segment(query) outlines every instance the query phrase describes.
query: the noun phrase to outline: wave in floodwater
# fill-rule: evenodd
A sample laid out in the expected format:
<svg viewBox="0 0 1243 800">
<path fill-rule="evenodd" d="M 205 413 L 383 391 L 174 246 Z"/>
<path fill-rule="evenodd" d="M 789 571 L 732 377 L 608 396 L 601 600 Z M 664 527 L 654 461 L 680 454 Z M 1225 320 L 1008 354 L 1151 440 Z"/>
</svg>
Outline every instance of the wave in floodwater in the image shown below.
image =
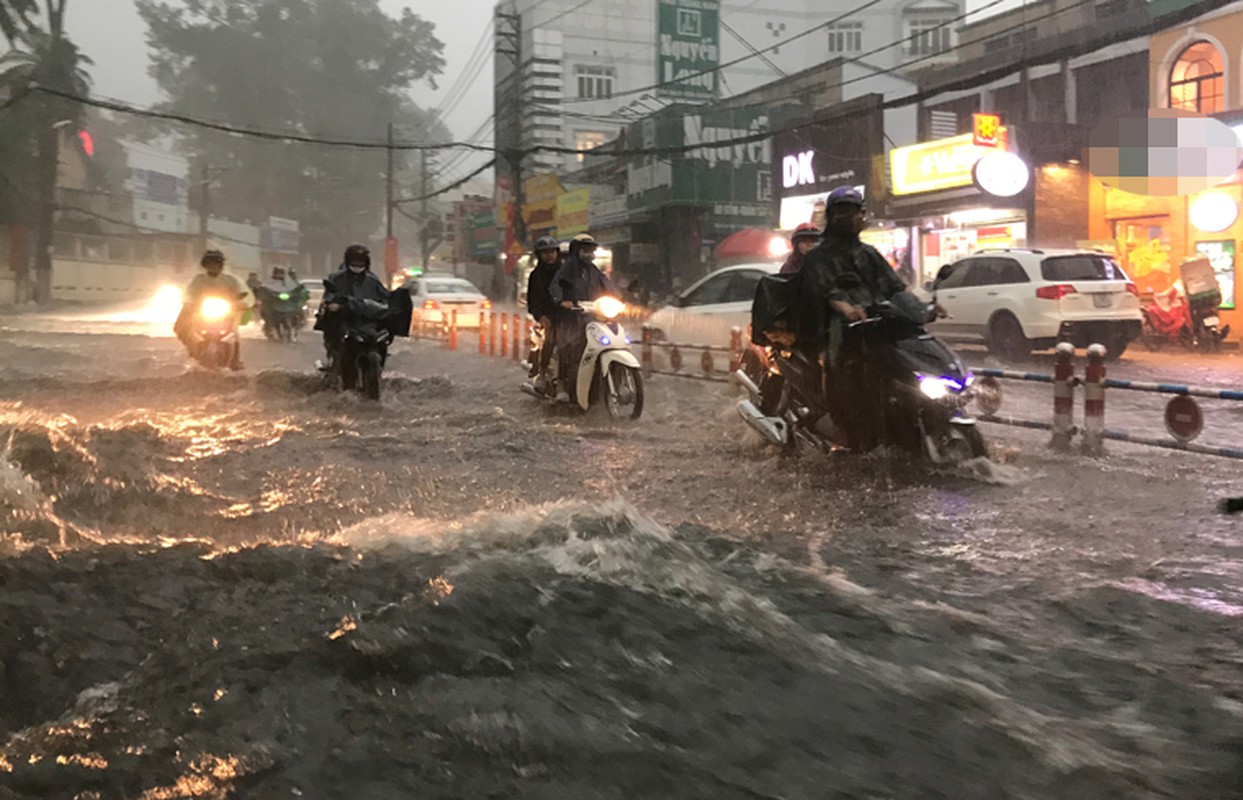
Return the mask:
<svg viewBox="0 0 1243 800">
<path fill-rule="evenodd" d="M 981 617 L 882 595 L 699 530 L 672 531 L 620 501 L 601 504 L 556 504 L 444 523 L 394 514 L 359 523 L 313 546 L 99 548 L 0 560 L 7 685 L 15 690 L 0 749 L 0 784 L 18 797 L 372 797 L 967 798 L 1238 797 L 1243 721 L 1235 704 L 1120 659 L 1086 668 L 1051 641 L 1028 641 Z M 59 654 L 50 642 L 88 643 Z"/>
</svg>

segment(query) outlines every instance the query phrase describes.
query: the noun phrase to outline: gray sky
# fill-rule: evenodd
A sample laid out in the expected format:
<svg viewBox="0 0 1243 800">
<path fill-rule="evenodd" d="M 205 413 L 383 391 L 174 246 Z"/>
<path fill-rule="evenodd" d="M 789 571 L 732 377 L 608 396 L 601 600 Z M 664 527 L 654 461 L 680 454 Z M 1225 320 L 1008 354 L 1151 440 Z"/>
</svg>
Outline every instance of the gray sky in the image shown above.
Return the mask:
<svg viewBox="0 0 1243 800">
<path fill-rule="evenodd" d="M 145 26 L 137 13 L 133 0 L 69 0 L 66 20 L 69 34 L 96 63 L 91 69 L 95 94 L 147 106 L 160 99 L 155 83 L 145 74 L 148 64 Z M 432 2 L 428 0 L 380 0 L 380 4 L 390 15 L 397 16 L 403 7 L 408 7 L 435 24 L 437 36 L 445 45 L 445 70 L 439 81 L 440 89 L 434 91 L 420 84 L 411 94 L 419 105 L 434 107 L 440 103 L 465 66 L 491 16 L 494 0 L 456 0 Z M 464 138 L 474 132 L 490 113 L 492 102 L 491 75 L 491 42 L 489 37 L 486 65 L 466 96 L 447 117 L 448 126 L 456 137 Z"/>
</svg>

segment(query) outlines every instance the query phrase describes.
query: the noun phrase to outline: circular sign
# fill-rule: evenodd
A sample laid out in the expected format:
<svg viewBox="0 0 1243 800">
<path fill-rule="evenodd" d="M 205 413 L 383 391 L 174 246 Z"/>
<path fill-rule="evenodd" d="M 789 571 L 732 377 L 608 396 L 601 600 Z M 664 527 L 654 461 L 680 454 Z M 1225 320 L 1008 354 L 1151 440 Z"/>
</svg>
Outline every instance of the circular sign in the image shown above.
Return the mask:
<svg viewBox="0 0 1243 800">
<path fill-rule="evenodd" d="M 1203 416 L 1197 403 L 1190 396 L 1180 395 L 1171 399 L 1165 410 L 1165 422 L 1167 429 L 1172 436 L 1181 443 L 1185 444 L 1195 439 L 1203 429 Z"/>
<path fill-rule="evenodd" d="M 1223 192 L 1210 192 L 1199 197 L 1192 203 L 1189 209 L 1190 220 L 1195 227 L 1202 231 L 1210 233 L 1220 233 L 1231 227 L 1239 216 L 1239 209 L 1233 198 Z"/>
<path fill-rule="evenodd" d="M 982 379 L 975 384 L 975 400 L 981 412 L 986 416 L 993 416 L 1001 408 L 1003 397 L 1001 385 L 996 379 L 990 376 Z"/>
<path fill-rule="evenodd" d="M 987 154 L 979 159 L 973 169 L 973 179 L 977 187 L 986 193 L 998 197 L 1012 197 L 1019 194 L 1026 189 L 1030 181 L 1030 170 L 1027 164 L 1018 156 L 1008 151 L 996 151 Z"/>
</svg>

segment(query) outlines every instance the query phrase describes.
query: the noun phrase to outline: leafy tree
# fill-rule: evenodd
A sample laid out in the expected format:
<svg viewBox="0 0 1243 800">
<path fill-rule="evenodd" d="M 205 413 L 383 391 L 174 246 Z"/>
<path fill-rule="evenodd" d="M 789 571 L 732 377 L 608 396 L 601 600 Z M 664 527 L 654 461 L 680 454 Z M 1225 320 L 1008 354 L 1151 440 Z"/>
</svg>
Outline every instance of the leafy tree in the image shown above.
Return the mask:
<svg viewBox="0 0 1243 800">
<path fill-rule="evenodd" d="M 248 128 L 328 138 L 383 142 L 390 122 L 398 124 L 400 141 L 446 140 L 448 134 L 432 115 L 415 108 L 405 93 L 417 81 L 433 82 L 443 67 L 442 44 L 435 38 L 433 26 L 406 9 L 397 20 L 382 12 L 377 0 L 187 0 L 176 3 L 160 0 L 137 0 L 139 12 L 148 26 L 152 55 L 150 71 L 167 97 L 164 110 Z M 212 175 L 211 213 L 260 224 L 272 215 L 300 220 L 304 247 L 322 265 L 351 240 L 364 239 L 378 229 L 384 215 L 386 152 L 280 142 L 238 136 L 191 125 L 177 125 L 172 129 L 195 165 L 193 185 L 205 174 Z M 402 170 L 415 163 L 403 153 L 396 164 Z"/>
<path fill-rule="evenodd" d="M 69 99 L 45 93 L 29 94 L 32 87 L 39 86 L 76 96 L 86 96 L 91 86 L 85 67 L 92 63 L 63 33 L 67 0 L 45 0 L 44 28 L 30 23 L 25 30 L 14 30 L 13 49 L 0 58 L 0 88 L 15 101 L 0 119 L 0 163 L 8 165 L 0 179 L 0 214 L 36 226 L 34 300 L 44 302 L 51 298 L 51 251 L 55 211 L 60 129 L 73 126 L 82 118 L 83 106 Z M 0 18 L 10 24 L 17 20 L 26 21 L 32 4 L 21 0 L 7 0 Z M 26 295 L 26 275 L 19 267 L 19 291 Z"/>
</svg>

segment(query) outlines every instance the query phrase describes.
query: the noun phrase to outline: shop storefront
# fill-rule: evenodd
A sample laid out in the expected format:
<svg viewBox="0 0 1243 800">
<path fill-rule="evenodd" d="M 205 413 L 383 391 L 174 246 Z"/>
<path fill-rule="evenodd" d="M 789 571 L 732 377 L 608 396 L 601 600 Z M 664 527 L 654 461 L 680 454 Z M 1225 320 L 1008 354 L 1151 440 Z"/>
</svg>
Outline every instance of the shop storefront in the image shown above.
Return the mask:
<svg viewBox="0 0 1243 800">
<path fill-rule="evenodd" d="M 773 183 L 774 188 L 775 214 L 779 230 L 791 231 L 800 224 L 810 222 L 823 229 L 824 224 L 824 201 L 827 194 L 838 187 L 854 187 L 867 196 L 872 183 L 874 161 L 883 153 L 883 113 L 881 95 L 869 95 L 853 101 L 832 107 L 832 118 L 819 120 L 812 119 L 796 127 L 785 126 L 773 136 Z"/>
<path fill-rule="evenodd" d="M 997 126 L 995 135 L 981 137 L 978 132 L 899 148 L 890 151 L 890 194 L 885 213 L 895 220 L 895 230 L 910 230 L 910 267 L 919 283 L 934 279 L 940 268 L 984 248 L 1027 247 L 1030 167 L 1010 150 L 1006 128 Z"/>
<path fill-rule="evenodd" d="M 1221 185 L 1188 195 L 1168 197 L 1136 195 L 1097 184 L 1092 211 L 1092 238 L 1113 250 L 1126 271 L 1139 287 L 1142 296 L 1167 290 L 1179 281 L 1181 264 L 1187 259 L 1204 256 L 1211 260 L 1222 294 L 1222 319 L 1235 330 L 1243 330 L 1243 312 L 1238 309 L 1241 282 L 1238 276 L 1240 251 L 1243 246 L 1243 175 L 1243 169 Z"/>
</svg>

